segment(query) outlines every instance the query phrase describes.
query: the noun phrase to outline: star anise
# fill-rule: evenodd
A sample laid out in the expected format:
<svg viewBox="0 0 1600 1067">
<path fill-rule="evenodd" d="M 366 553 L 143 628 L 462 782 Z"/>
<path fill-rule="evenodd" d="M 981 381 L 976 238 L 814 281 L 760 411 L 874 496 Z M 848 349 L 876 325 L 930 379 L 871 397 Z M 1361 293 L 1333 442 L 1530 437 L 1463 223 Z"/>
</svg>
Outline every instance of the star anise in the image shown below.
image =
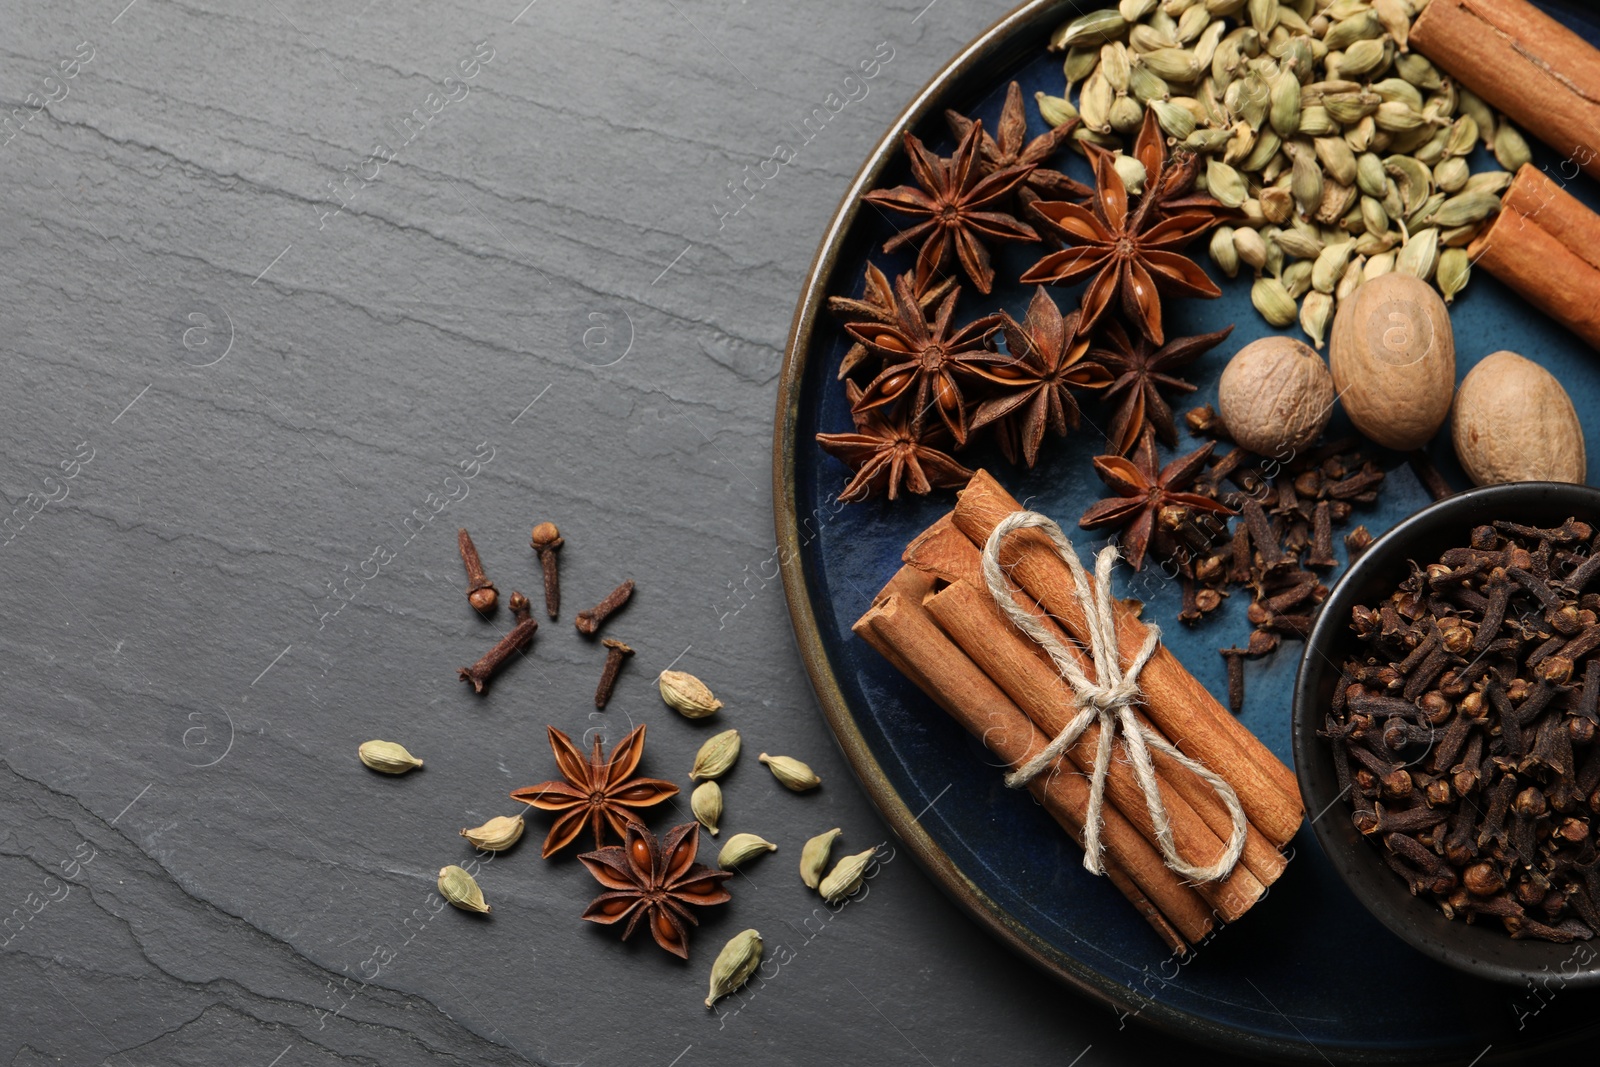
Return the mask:
<svg viewBox="0 0 1600 1067">
<path fill-rule="evenodd" d="M 1093 463 L 1097 473 L 1116 495 L 1098 502 L 1086 510 L 1079 523 L 1083 529 L 1095 529 L 1111 526 L 1124 527 L 1120 537 L 1122 552 L 1134 570 L 1141 569 L 1158 515 L 1164 507 L 1175 506 L 1197 511 L 1232 515 L 1233 511 L 1224 504 L 1203 495 L 1182 491 L 1192 484 L 1204 467 L 1213 447 L 1213 443 L 1172 461 L 1158 471 L 1153 434 L 1143 434 L 1131 459 L 1118 455 L 1095 457 Z"/>
<path fill-rule="evenodd" d="M 855 410 L 856 432 L 843 434 L 817 434 L 817 440 L 823 449 L 849 465 L 856 473 L 838 496 L 844 502 L 863 500 L 880 493 L 895 501 L 902 487 L 923 496 L 935 488 L 957 488 L 965 485 L 974 473 L 933 445 L 946 435 L 941 423 L 915 433 L 910 426 L 913 416 L 907 408 Z M 861 391 L 854 381 L 846 381 L 847 396 L 854 405 L 860 401 Z"/>
<path fill-rule="evenodd" d="M 1048 169 L 1043 166 L 1069 139 L 1077 121 L 1064 123 L 1025 143 L 1026 117 L 1022 93 L 1018 83 L 1014 80 L 1009 86 L 994 137 L 985 132 L 980 134 L 979 165 L 984 175 L 1015 166 L 1034 167 L 1017 191 L 1017 203 L 1024 209 L 1039 199 L 1060 200 L 1070 199 L 1084 201 L 1094 194 L 1090 187 L 1055 169 Z M 946 118 L 953 135 L 959 141 L 966 137 L 978 122 L 953 110 L 946 110 Z"/>
<path fill-rule="evenodd" d="M 689 906 L 708 906 L 726 902 L 732 897 L 721 884 L 733 874 L 695 863 L 699 839 L 699 823 L 690 822 L 672 828 L 660 841 L 640 823 L 626 826 L 623 843 L 578 856 L 605 890 L 592 901 L 581 916 L 588 921 L 609 925 L 627 920 L 622 937 L 628 939 L 642 920 L 647 920 L 652 937 L 663 949 L 687 960 L 689 925 L 699 925 Z"/>
<path fill-rule="evenodd" d="M 882 248 L 888 253 L 908 244 L 920 242 L 915 275 L 919 287 L 927 287 L 954 255 L 981 294 L 990 294 L 994 273 L 983 239 L 1038 242 L 1037 232 L 1001 209 L 1019 185 L 1027 179 L 1031 168 L 1023 166 L 1007 167 L 984 176 L 978 163 L 978 146 L 982 123 L 975 121 L 950 158 L 943 159 L 930 153 L 919 139 L 906 130 L 902 139 L 916 186 L 904 185 L 863 195 L 867 202 L 922 219 L 888 240 Z"/>
<path fill-rule="evenodd" d="M 1192 192 L 1199 170 L 1200 158 L 1188 149 L 1180 149 L 1170 157 L 1167 152 L 1165 135 L 1158 123 L 1154 109 L 1147 109 L 1132 154 L 1145 167 L 1147 195 L 1153 195 L 1156 201 L 1155 210 L 1168 215 L 1202 211 L 1215 217 L 1226 211 L 1220 203 L 1208 195 Z"/>
<path fill-rule="evenodd" d="M 1047 427 L 1060 437 L 1079 425 L 1080 410 L 1072 389 L 1100 389 L 1110 384 L 1113 376 L 1104 366 L 1084 360 L 1089 348 L 1089 337 L 1079 331 L 1080 314 L 1076 309 L 1064 316 L 1042 286 L 1035 293 L 1022 324 L 1003 313 L 1001 330 L 1013 362 L 977 369 L 977 373 L 1005 391 L 982 402 L 973 415 L 973 431 L 995 422 L 999 443 L 1008 460 L 1033 467 Z"/>
<path fill-rule="evenodd" d="M 897 277 L 893 294 L 895 311 L 893 323 L 866 322 L 849 324 L 845 330 L 883 358 L 885 367 L 867 387 L 853 409 L 867 410 L 891 405 L 910 409 L 909 431 L 917 436 L 932 405 L 959 447 L 965 444 L 968 432 L 968 406 L 961 390 L 961 378 L 972 378 L 977 365 L 1004 362 L 1008 357 L 986 350 L 984 338 L 1001 323 L 997 315 L 983 316 L 951 334 L 951 325 L 960 288 L 953 289 L 940 303 L 931 322 L 917 304 L 911 279 L 905 275 Z"/>
<path fill-rule="evenodd" d="M 1096 191 L 1092 209 L 1061 201 L 1041 201 L 1033 205 L 1034 214 L 1070 247 L 1046 255 L 1021 276 L 1022 283 L 1069 285 L 1093 276 L 1082 299 L 1084 329 L 1095 327 L 1116 300 L 1125 318 L 1158 345 L 1164 341 L 1160 294 L 1217 297 L 1221 292 L 1197 264 L 1177 252 L 1214 224 L 1214 215 L 1196 210 L 1163 216 L 1157 209 L 1158 196 L 1145 195 L 1131 208 L 1126 187 L 1113 166 L 1111 154 L 1095 146 L 1085 145 L 1095 167 Z"/>
<path fill-rule="evenodd" d="M 603 758 L 600 738 L 595 738 L 592 755 L 585 758 L 567 735 L 553 726 L 548 727 L 549 741 L 564 781 L 550 781 L 512 791 L 511 798 L 538 808 L 562 813 L 553 824 L 542 847 L 542 856 L 549 857 L 575 840 L 587 823 L 593 831 L 596 846 L 603 844 L 607 825 L 621 838 L 627 828 L 641 823 L 632 809 L 649 807 L 665 801 L 679 791 L 676 785 L 662 780 L 632 776 L 642 756 L 645 728 L 641 723 L 614 746 L 609 760 Z"/>
<path fill-rule="evenodd" d="M 830 311 L 842 325 L 864 322 L 892 325 L 896 318 L 896 306 L 890 282 L 878 267 L 869 262 L 866 267 L 862 297 L 830 296 L 828 302 Z M 925 289 L 912 285 L 918 308 L 926 315 L 955 285 L 955 278 L 942 277 Z M 874 355 L 863 342 L 857 340 L 843 358 L 837 377 L 842 380 Z"/>
<path fill-rule="evenodd" d="M 1159 439 L 1171 448 L 1178 440 L 1172 411 L 1162 394 L 1162 388 L 1192 394 L 1196 386 L 1170 373 L 1191 363 L 1232 334 L 1232 326 L 1216 332 L 1173 339 L 1164 344 L 1153 343 L 1140 334 L 1130 338 L 1119 322 L 1111 321 L 1104 329 L 1101 343 L 1089 351 L 1088 359 L 1108 369 L 1115 377 L 1103 397 L 1108 400 L 1121 397 L 1108 436 L 1113 451 L 1125 455 L 1137 442 L 1148 425 Z"/>
</svg>

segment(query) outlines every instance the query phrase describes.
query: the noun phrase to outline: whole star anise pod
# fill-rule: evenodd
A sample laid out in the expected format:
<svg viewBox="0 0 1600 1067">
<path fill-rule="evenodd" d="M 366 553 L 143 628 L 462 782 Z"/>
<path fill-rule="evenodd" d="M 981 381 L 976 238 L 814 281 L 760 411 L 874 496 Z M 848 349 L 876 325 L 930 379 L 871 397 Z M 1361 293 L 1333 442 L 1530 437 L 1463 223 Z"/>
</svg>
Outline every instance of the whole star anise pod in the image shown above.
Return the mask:
<svg viewBox="0 0 1600 1067">
<path fill-rule="evenodd" d="M 1073 121 L 1055 127 L 1026 143 L 1026 116 L 1021 88 L 1015 80 L 1009 86 L 994 137 L 985 132 L 980 134 L 979 165 L 985 175 L 1016 166 L 1033 167 L 1017 193 L 1017 203 L 1024 209 L 1038 199 L 1061 200 L 1085 200 L 1094 194 L 1091 188 L 1061 172 L 1043 166 L 1068 140 L 1077 123 Z M 953 110 L 946 110 L 946 118 L 953 135 L 959 141 L 966 137 L 978 122 Z"/>
<path fill-rule="evenodd" d="M 1022 324 L 1003 313 L 1001 328 L 1012 362 L 975 370 L 1004 392 L 983 401 L 973 415 L 973 431 L 996 422 L 999 443 L 1008 460 L 1034 466 L 1047 427 L 1060 437 L 1079 424 L 1080 412 L 1073 389 L 1100 389 L 1110 384 L 1113 376 L 1104 366 L 1084 360 L 1089 348 L 1089 337 L 1079 331 L 1080 313 L 1075 310 L 1064 316 L 1042 286 L 1035 293 Z"/>
<path fill-rule="evenodd" d="M 917 303 L 911 279 L 903 274 L 896 279 L 894 290 L 895 318 L 891 323 L 865 322 L 848 324 L 845 330 L 883 358 L 885 367 L 868 385 L 853 409 L 866 410 L 893 405 L 910 411 L 909 432 L 918 437 L 931 404 L 959 447 L 965 444 L 968 432 L 968 405 L 961 389 L 961 380 L 973 378 L 975 366 L 1003 362 L 1008 358 L 984 348 L 985 337 L 1001 323 L 997 315 L 983 316 L 951 334 L 951 325 L 960 289 L 953 289 L 940 303 L 930 322 Z"/>
<path fill-rule="evenodd" d="M 1092 209 L 1061 201 L 1040 201 L 1032 206 L 1035 216 L 1070 247 L 1045 255 L 1020 277 L 1023 283 L 1070 285 L 1092 277 L 1081 303 L 1085 329 L 1095 327 L 1115 301 L 1124 317 L 1158 345 L 1164 340 L 1160 294 L 1218 297 L 1221 291 L 1197 264 L 1177 252 L 1214 224 L 1214 215 L 1196 210 L 1163 216 L 1156 208 L 1159 197 L 1147 195 L 1131 208 L 1126 187 L 1112 164 L 1111 154 L 1095 146 L 1085 145 L 1094 165 L 1096 188 Z"/>
<path fill-rule="evenodd" d="M 1106 400 L 1121 398 L 1108 435 L 1112 450 L 1123 455 L 1133 448 L 1148 425 L 1169 448 L 1177 443 L 1173 412 L 1161 392 L 1162 388 L 1185 393 L 1194 393 L 1196 386 L 1170 373 L 1187 366 L 1232 334 L 1232 326 L 1216 332 L 1174 339 L 1159 345 L 1138 334 L 1131 338 L 1119 323 L 1112 321 L 1104 329 L 1101 343 L 1089 350 L 1088 359 L 1108 369 L 1115 378 L 1103 395 Z"/>
<path fill-rule="evenodd" d="M 856 472 L 839 496 L 840 501 L 853 502 L 881 494 L 894 501 L 902 488 L 923 496 L 935 488 L 958 488 L 965 485 L 974 473 L 933 445 L 946 436 L 940 423 L 914 433 L 910 425 L 913 417 L 908 408 L 855 410 L 856 432 L 843 434 L 817 434 L 817 440 L 823 449 L 849 465 Z M 859 402 L 861 391 L 853 381 L 846 382 L 847 395 L 854 405 Z"/>
<path fill-rule="evenodd" d="M 627 920 L 622 937 L 627 940 L 641 921 L 647 921 L 655 942 L 670 953 L 688 959 L 689 925 L 699 925 L 689 907 L 712 906 L 732 899 L 721 883 L 732 876 L 732 872 L 715 870 L 695 862 L 699 839 L 699 823 L 690 822 L 672 828 L 661 840 L 640 824 L 630 824 L 625 828 L 623 845 L 603 848 L 578 857 L 605 889 L 586 909 L 581 918 L 608 926 Z"/>
<path fill-rule="evenodd" d="M 976 121 L 948 160 L 935 156 L 908 130 L 902 139 L 916 186 L 906 185 L 866 193 L 863 200 L 922 220 L 886 241 L 882 249 L 888 253 L 908 244 L 920 242 L 915 275 L 918 285 L 926 288 L 954 256 L 980 293 L 990 294 L 994 274 L 984 239 L 1038 242 L 1038 234 L 1029 226 L 1002 210 L 1018 186 L 1028 177 L 1031 167 L 1007 167 L 984 176 L 978 163 L 978 146 L 982 123 Z"/>
<path fill-rule="evenodd" d="M 841 324 L 869 322 L 887 325 L 896 322 L 896 306 L 891 283 L 878 267 L 868 261 L 863 284 L 863 296 L 859 299 L 838 295 L 827 298 L 830 311 Z M 924 290 L 913 284 L 913 292 L 919 309 L 926 315 L 955 285 L 955 278 L 943 277 Z M 843 358 L 837 377 L 842 380 L 875 356 L 862 341 L 856 340 Z"/>
<path fill-rule="evenodd" d="M 607 825 L 621 838 L 628 827 L 641 823 L 633 810 L 657 805 L 679 792 L 677 785 L 662 780 L 632 776 L 642 757 L 645 727 L 642 723 L 615 744 L 609 760 L 602 757 L 601 740 L 596 736 L 591 756 L 585 758 L 567 735 L 553 726 L 548 727 L 549 740 L 564 781 L 550 781 L 510 792 L 511 798 L 541 809 L 561 813 L 552 826 L 543 845 L 542 856 L 549 857 L 575 840 L 587 823 L 593 831 L 596 846 L 603 844 Z"/>
<path fill-rule="evenodd" d="M 1157 518 L 1164 507 L 1175 506 L 1201 512 L 1230 515 L 1234 512 L 1222 503 L 1197 493 L 1183 492 L 1201 472 L 1213 448 L 1212 443 L 1174 460 L 1158 470 L 1153 434 L 1143 434 L 1131 459 L 1118 455 L 1095 457 L 1093 463 L 1097 473 L 1116 495 L 1098 502 L 1086 510 L 1079 524 L 1085 530 L 1113 526 L 1123 528 L 1120 538 L 1122 553 L 1135 570 L 1141 569 Z"/>
</svg>

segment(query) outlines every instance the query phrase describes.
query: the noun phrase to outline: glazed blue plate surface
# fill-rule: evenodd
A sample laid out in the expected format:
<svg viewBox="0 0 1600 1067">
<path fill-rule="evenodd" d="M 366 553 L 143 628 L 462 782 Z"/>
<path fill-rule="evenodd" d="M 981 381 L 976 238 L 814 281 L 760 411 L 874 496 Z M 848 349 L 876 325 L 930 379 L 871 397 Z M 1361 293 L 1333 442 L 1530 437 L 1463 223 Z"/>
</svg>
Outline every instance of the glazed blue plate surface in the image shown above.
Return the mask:
<svg viewBox="0 0 1600 1067">
<path fill-rule="evenodd" d="M 894 231 L 889 217 L 857 202 L 860 191 L 908 181 L 898 133 L 907 125 L 941 155 L 954 148 L 942 114 L 947 106 L 977 116 L 992 130 L 1009 81 L 1021 82 L 1032 138 L 1045 130 L 1032 103 L 1034 91 L 1062 92 L 1060 57 L 1044 50 L 1051 29 L 1077 14 L 1074 3 L 1025 4 L 971 45 L 921 93 L 868 160 L 826 234 L 797 312 L 779 397 L 774 469 L 778 536 L 797 637 L 825 714 L 868 794 L 909 849 L 961 907 L 1020 953 L 1116 1012 L 1182 1036 L 1254 1055 L 1315 1062 L 1467 1062 L 1525 1056 L 1536 1046 L 1572 1042 L 1600 1030 L 1600 994 L 1561 989 L 1558 975 L 1540 991 L 1480 981 L 1431 960 L 1392 935 L 1355 900 L 1303 826 L 1286 875 L 1243 920 L 1219 931 L 1184 961 L 1176 960 L 1113 887 L 1083 870 L 1081 851 L 1026 793 L 1005 789 L 995 759 L 849 630 L 897 567 L 907 542 L 953 506 L 953 493 L 842 505 L 836 499 L 850 472 L 814 444 L 814 434 L 853 428 L 837 368 L 850 343 L 824 309 L 828 294 L 859 295 L 868 258 L 892 275 L 911 268 L 909 256 L 884 256 L 880 246 Z M 1480 271 L 1452 308 L 1458 379 L 1493 350 L 1510 349 L 1537 361 L 1561 379 L 1585 421 L 1589 456 L 1600 456 L 1600 356 Z M 1037 468 L 1023 471 L 982 448 L 961 455 L 968 466 L 989 468 L 1026 506 L 1056 518 L 1085 553 L 1104 541 L 1075 527 L 1078 516 L 1105 492 L 1089 461 L 1102 452 L 1109 411 L 1089 401 L 1083 428 L 1064 439 L 1048 439 Z M 1250 630 L 1240 594 L 1195 629 L 1179 624 L 1180 590 L 1156 566 L 1137 574 L 1120 570 L 1117 594 L 1138 597 L 1176 655 L 1215 694 L 1227 688 L 1219 647 L 1243 643 Z M 1215 401 L 1218 376 L 1233 351 L 1272 331 L 1250 305 L 1248 278 L 1226 279 L 1208 262 L 1202 240 L 1191 251 L 1224 289 L 1221 300 L 1166 300 L 1167 334 L 1184 336 L 1236 325 L 1233 336 L 1186 374 L 1200 389 L 1173 402 L 1176 410 Z M 1244 722 L 1287 762 L 1290 758 L 1290 709 L 1300 644 L 1291 642 L 1273 657 L 1248 664 Z M 1002 307 L 1020 320 L 1033 291 L 1013 281 L 1039 256 L 1038 245 L 996 247 L 993 297 L 965 288 L 957 315 L 961 322 Z M 1352 517 L 1377 535 L 1430 502 L 1401 456 L 1376 452 L 1389 474 L 1378 502 Z M 1592 207 L 1600 204 L 1595 184 L 1537 145 L 1536 162 Z M 1549 1 L 1540 4 L 1590 41 L 1600 41 L 1600 13 L 1582 3 Z M 1431 450 L 1436 464 L 1459 489 L 1468 485 L 1443 438 Z M 1051 292 L 1063 309 L 1075 306 L 1082 287 Z M 1085 161 L 1073 154 L 1063 169 L 1089 182 Z M 1495 165 L 1480 149 L 1471 161 L 1475 171 Z M 1340 413 L 1329 434 L 1351 432 Z M 1184 436 L 1179 452 L 1204 443 Z"/>
</svg>

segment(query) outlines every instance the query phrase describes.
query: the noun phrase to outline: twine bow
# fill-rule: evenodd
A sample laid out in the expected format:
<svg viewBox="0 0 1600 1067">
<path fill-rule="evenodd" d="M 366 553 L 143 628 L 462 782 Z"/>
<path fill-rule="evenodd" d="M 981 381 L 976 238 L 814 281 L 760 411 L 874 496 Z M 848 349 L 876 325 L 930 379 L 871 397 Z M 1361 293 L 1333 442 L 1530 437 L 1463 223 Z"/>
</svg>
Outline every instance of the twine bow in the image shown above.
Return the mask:
<svg viewBox="0 0 1600 1067">
<path fill-rule="evenodd" d="M 1119 724 L 1123 742 L 1145 801 L 1162 857 L 1169 868 L 1198 883 L 1225 879 L 1237 864 L 1246 840 L 1246 816 L 1232 787 L 1220 776 L 1189 757 L 1138 719 L 1132 707 L 1142 697 L 1137 678 L 1159 645 L 1160 631 L 1154 625 L 1126 670 L 1121 667 L 1111 586 L 1112 568 L 1119 554 L 1113 545 L 1097 554 L 1093 586 L 1071 543 L 1056 523 L 1039 513 L 1018 511 L 1001 520 L 988 539 L 982 555 L 982 569 L 989 591 L 1008 619 L 1045 650 L 1077 697 L 1079 712 L 1036 757 L 1005 777 L 1007 787 L 1021 788 L 1049 767 L 1097 720 L 1100 728 L 1085 824 L 1085 867 L 1094 874 L 1102 873 L 1100 839 L 1104 790 Z M 1031 528 L 1044 531 L 1071 572 L 1077 596 L 1085 614 L 1095 679 L 1091 680 L 1080 668 L 1078 656 L 1018 603 L 998 556 L 1001 543 L 1014 531 Z M 1176 848 L 1150 756 L 1152 747 L 1193 772 L 1215 790 L 1231 817 L 1232 833 L 1224 853 L 1210 866 L 1196 866 L 1185 861 Z"/>
</svg>

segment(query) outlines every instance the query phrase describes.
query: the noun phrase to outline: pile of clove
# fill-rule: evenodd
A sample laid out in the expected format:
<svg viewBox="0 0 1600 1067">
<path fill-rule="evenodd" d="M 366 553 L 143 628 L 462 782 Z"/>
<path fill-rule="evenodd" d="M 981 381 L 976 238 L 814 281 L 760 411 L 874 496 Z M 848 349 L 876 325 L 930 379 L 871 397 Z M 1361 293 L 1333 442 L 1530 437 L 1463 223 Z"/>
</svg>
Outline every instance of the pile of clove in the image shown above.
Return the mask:
<svg viewBox="0 0 1600 1067">
<path fill-rule="evenodd" d="M 1176 569 L 1183 589 L 1182 622 L 1195 624 L 1217 608 L 1235 587 L 1251 594 L 1248 617 L 1253 629 L 1246 646 L 1219 649 L 1228 664 L 1229 707 L 1237 714 L 1244 701 L 1244 661 L 1275 652 L 1284 638 L 1304 640 L 1329 589 L 1322 579 L 1338 563 L 1333 546 L 1334 529 L 1347 525 L 1356 506 L 1375 503 L 1386 473 L 1362 452 L 1358 438 L 1341 438 L 1319 444 L 1305 453 L 1279 458 L 1264 458 L 1237 447 L 1213 458 L 1193 490 L 1221 502 L 1237 513 L 1231 531 L 1223 520 L 1179 507 L 1165 508 L 1158 519 L 1160 550 Z M 1208 405 L 1190 411 L 1185 418 L 1192 433 L 1225 443 L 1231 441 L 1219 415 Z M 1373 536 L 1360 524 L 1343 536 L 1351 561 L 1372 543 Z"/>
<path fill-rule="evenodd" d="M 1417 566 L 1391 597 L 1375 607 L 1354 607 L 1351 621 L 1362 651 L 1345 664 L 1321 736 L 1329 739 L 1339 784 L 1351 799 L 1353 825 L 1380 846 L 1385 860 L 1416 895 L 1430 896 L 1449 918 L 1497 918 L 1512 937 L 1564 942 L 1589 939 L 1600 929 L 1600 858 L 1590 821 L 1600 807 L 1600 717 L 1600 594 L 1585 591 L 1600 574 L 1600 539 L 1589 524 L 1571 519 L 1550 530 L 1501 521 L 1473 529 L 1468 546 L 1448 550 L 1427 567 Z"/>
</svg>

